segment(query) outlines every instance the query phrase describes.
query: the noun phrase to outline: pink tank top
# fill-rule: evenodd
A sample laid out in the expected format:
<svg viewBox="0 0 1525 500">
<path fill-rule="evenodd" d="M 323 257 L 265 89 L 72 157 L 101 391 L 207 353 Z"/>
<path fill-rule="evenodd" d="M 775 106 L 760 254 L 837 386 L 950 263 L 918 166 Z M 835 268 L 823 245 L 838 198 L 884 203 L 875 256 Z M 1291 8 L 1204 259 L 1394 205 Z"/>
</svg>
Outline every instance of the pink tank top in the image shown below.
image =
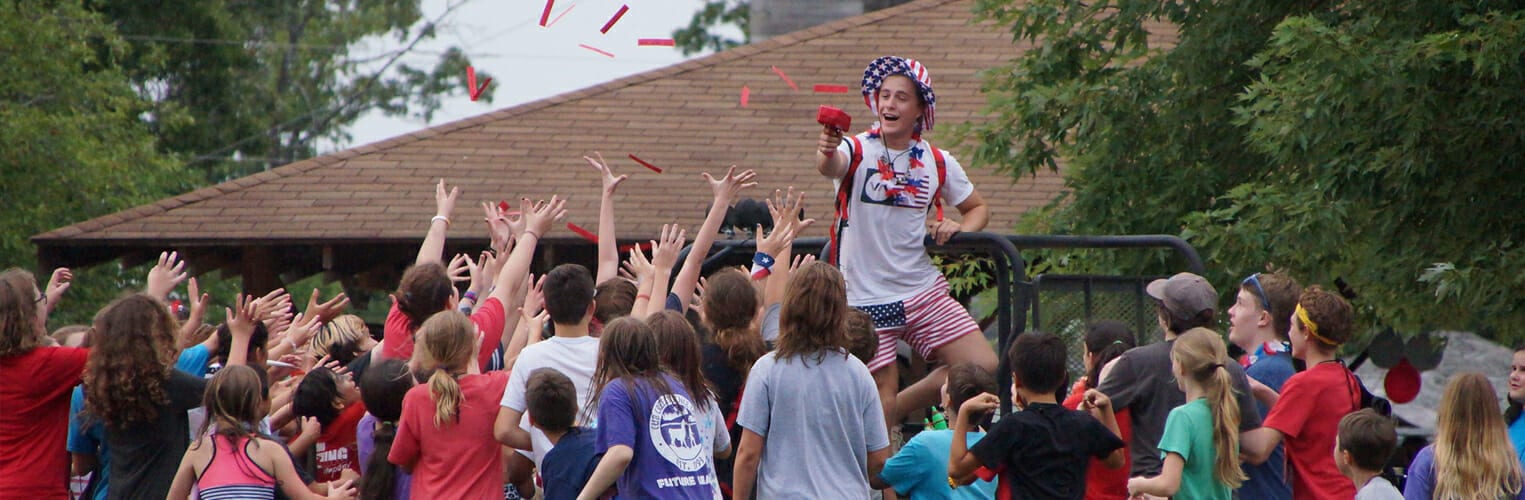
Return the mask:
<svg viewBox="0 0 1525 500">
<path fill-rule="evenodd" d="M 270 473 L 264 470 L 250 458 L 247 452 L 250 440 L 247 436 L 239 437 L 235 440 L 224 435 L 213 435 L 213 457 L 197 481 L 200 500 L 249 499 L 274 499 L 276 480 Z M 278 446 L 272 443 L 265 443 L 266 446 Z"/>
</svg>

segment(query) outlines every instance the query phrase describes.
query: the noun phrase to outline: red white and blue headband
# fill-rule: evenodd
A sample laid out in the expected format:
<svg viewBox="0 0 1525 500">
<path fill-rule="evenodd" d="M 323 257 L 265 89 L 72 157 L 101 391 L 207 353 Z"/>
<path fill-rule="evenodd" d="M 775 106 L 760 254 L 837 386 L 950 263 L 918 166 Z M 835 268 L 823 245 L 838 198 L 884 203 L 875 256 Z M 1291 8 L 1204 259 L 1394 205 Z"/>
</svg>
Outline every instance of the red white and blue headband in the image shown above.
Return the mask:
<svg viewBox="0 0 1525 500">
<path fill-rule="evenodd" d="M 920 97 L 924 104 L 924 111 L 917 125 L 919 130 L 932 130 L 934 121 L 935 95 L 933 91 L 930 73 L 925 66 L 915 60 L 896 56 L 883 56 L 870 63 L 865 70 L 861 85 L 865 103 L 876 117 L 879 113 L 876 96 L 885 79 L 894 75 L 906 76 L 916 83 Z"/>
</svg>

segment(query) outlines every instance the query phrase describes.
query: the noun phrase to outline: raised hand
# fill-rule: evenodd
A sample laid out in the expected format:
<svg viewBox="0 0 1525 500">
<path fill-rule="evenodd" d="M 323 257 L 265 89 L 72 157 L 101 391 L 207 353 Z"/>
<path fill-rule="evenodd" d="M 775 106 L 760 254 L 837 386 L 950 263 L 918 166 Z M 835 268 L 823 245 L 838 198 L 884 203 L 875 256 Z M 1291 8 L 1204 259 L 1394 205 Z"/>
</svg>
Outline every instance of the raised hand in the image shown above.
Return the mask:
<svg viewBox="0 0 1525 500">
<path fill-rule="evenodd" d="M 546 276 L 542 274 L 537 281 L 533 275 L 526 276 L 525 296 L 520 310 L 532 316 L 541 312 L 545 303 L 544 300 L 543 287 L 545 282 Z"/>
<path fill-rule="evenodd" d="M 448 220 L 453 212 L 459 192 L 459 187 L 454 187 L 450 188 L 447 193 L 445 180 L 443 178 L 438 181 L 435 194 L 436 208 L 436 216 L 442 217 Z"/>
<path fill-rule="evenodd" d="M 508 219 L 507 213 L 501 210 L 498 205 L 488 202 L 481 203 L 484 214 L 484 220 L 489 228 L 490 248 L 499 249 L 510 245 L 515 234 Z"/>
<path fill-rule="evenodd" d="M 791 273 L 798 271 L 802 267 L 816 260 L 815 255 L 811 254 L 806 254 L 804 255 L 795 255 L 790 266 Z"/>
<path fill-rule="evenodd" d="M 675 224 L 663 225 L 660 239 L 654 246 L 651 263 L 657 270 L 671 270 L 676 263 L 678 256 L 682 249 L 686 240 L 686 230 Z"/>
<path fill-rule="evenodd" d="M 229 329 L 231 336 L 235 339 L 252 337 L 255 330 L 255 322 L 259 321 L 256 300 L 243 294 L 239 294 L 235 299 L 235 308 L 225 308 L 226 323 Z"/>
<path fill-rule="evenodd" d="M 306 316 L 314 318 L 318 322 L 325 323 L 329 322 L 343 313 L 350 303 L 347 295 L 342 292 L 326 302 L 320 302 L 320 290 L 314 287 L 305 311 Z"/>
<path fill-rule="evenodd" d="M 156 298 L 165 299 L 171 291 L 188 277 L 185 271 L 185 262 L 179 259 L 178 252 L 163 252 L 160 256 L 158 262 L 148 273 L 145 293 Z"/>
<path fill-rule="evenodd" d="M 299 349 L 307 345 L 319 330 L 321 325 L 317 316 L 298 314 L 294 318 L 290 327 L 287 331 L 286 339 L 295 347 Z"/>
<path fill-rule="evenodd" d="M 803 219 L 803 200 L 805 192 L 803 190 L 796 192 L 793 186 L 789 186 L 787 193 L 775 189 L 773 198 L 766 201 L 775 227 L 786 225 L 798 225 L 805 221 L 814 219 Z"/>
<path fill-rule="evenodd" d="M 551 224 L 564 218 L 567 212 L 564 208 L 565 200 L 553 195 L 549 201 L 537 201 L 530 210 L 524 211 L 524 221 L 526 225 L 526 231 L 540 239 L 551 228 Z M 529 201 L 526 197 L 522 206 L 529 207 Z"/>
<path fill-rule="evenodd" d="M 631 249 L 629 259 L 623 263 L 623 270 L 629 273 L 629 279 L 639 282 L 650 278 L 650 273 L 654 271 L 654 266 L 647 258 L 643 250 L 637 245 Z M 651 242 L 654 249 L 656 248 L 656 241 Z"/>
<path fill-rule="evenodd" d="M 51 312 L 60 301 L 65 292 L 69 289 L 72 283 L 73 276 L 71 270 L 67 268 L 57 268 L 52 273 L 45 289 L 46 305 L 47 310 Z"/>
<path fill-rule="evenodd" d="M 744 189 L 755 186 L 756 172 L 749 169 L 736 174 L 737 167 L 733 165 L 728 170 L 725 176 L 717 179 L 706 171 L 703 175 L 711 188 L 717 201 L 723 201 L 727 206 Z"/>
<path fill-rule="evenodd" d="M 601 155 L 601 153 L 595 152 L 596 159 L 586 156 L 582 157 L 591 165 L 600 172 L 602 181 L 603 196 L 612 196 L 615 192 L 620 184 L 628 179 L 628 175 L 620 175 L 616 176 Z"/>
<path fill-rule="evenodd" d="M 467 254 L 462 253 L 454 256 L 447 267 L 447 275 L 452 283 L 466 282 L 471 280 L 470 269 L 474 264 Z"/>
</svg>

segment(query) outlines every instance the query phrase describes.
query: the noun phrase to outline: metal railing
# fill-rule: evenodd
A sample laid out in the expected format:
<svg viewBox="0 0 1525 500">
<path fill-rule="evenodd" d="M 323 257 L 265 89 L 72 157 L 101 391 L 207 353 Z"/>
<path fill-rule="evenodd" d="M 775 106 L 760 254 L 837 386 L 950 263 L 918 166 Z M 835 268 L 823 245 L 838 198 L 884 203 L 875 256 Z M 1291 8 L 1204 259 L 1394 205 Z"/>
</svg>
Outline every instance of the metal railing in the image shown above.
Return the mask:
<svg viewBox="0 0 1525 500">
<path fill-rule="evenodd" d="M 1026 330 L 1030 311 L 1035 328 L 1039 324 L 1041 274 L 1030 281 L 1026 277 L 1027 263 L 1022 254 L 1021 249 L 1127 249 L 1154 248 L 1169 249 L 1183 257 L 1188 271 L 1203 274 L 1204 266 L 1196 250 L 1180 238 L 1168 235 L 1100 236 L 1003 235 L 986 232 L 958 233 L 943 245 L 936 244 L 929 238 L 924 242 L 928 251 L 935 254 L 957 254 L 980 253 L 992 258 L 997 296 L 996 321 L 999 396 L 1002 401 L 1002 414 L 1010 411 L 1009 390 L 1011 373 L 1004 355 L 1018 334 Z M 711 255 L 706 258 L 700 274 L 706 274 L 738 253 L 755 249 L 756 239 L 716 240 Z M 809 251 L 816 254 L 828 244 L 827 238 L 801 238 L 794 241 L 794 251 Z M 685 260 L 691 248 L 684 248 L 678 261 Z"/>
</svg>

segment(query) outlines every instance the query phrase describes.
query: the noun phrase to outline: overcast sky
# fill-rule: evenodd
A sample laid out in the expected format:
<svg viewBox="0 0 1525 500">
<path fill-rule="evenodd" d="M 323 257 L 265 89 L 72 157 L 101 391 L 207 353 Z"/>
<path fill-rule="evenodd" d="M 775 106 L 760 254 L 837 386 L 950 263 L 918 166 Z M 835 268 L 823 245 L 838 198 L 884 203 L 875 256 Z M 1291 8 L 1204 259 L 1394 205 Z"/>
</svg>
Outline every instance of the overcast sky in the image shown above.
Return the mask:
<svg viewBox="0 0 1525 500">
<path fill-rule="evenodd" d="M 682 53 L 670 47 L 637 47 L 639 38 L 670 38 L 673 30 L 686 25 L 703 0 L 554 0 L 550 28 L 538 26 L 546 0 L 423 0 L 424 19 L 438 18 L 451 2 L 462 4 L 443 21 L 437 38 L 418 47 L 424 53 L 407 60 L 417 66 L 432 67 L 438 52 L 452 45 L 463 47 L 475 66 L 494 73 L 494 103 L 472 102 L 464 95 L 447 98 L 431 123 L 370 114 L 358 121 L 351 131 L 354 141 L 339 147 L 354 147 L 503 108 L 507 108 L 683 61 Z M 365 52 L 395 50 L 401 45 L 390 39 L 371 43 Z M 624 5 L 631 7 L 606 35 L 598 31 Z M 613 59 L 578 46 L 583 43 L 614 54 Z"/>
</svg>

